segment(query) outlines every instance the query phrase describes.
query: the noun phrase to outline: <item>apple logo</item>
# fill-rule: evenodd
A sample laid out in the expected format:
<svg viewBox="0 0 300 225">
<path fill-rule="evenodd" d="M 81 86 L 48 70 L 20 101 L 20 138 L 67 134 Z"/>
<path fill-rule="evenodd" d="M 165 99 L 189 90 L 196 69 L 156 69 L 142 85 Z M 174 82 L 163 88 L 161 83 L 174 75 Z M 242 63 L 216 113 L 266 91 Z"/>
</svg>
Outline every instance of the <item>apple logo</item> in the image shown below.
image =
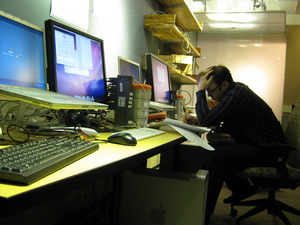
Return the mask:
<svg viewBox="0 0 300 225">
<path fill-rule="evenodd" d="M 157 209 L 152 209 L 150 212 L 150 218 L 152 223 L 155 224 L 161 225 L 165 224 L 166 221 L 164 217 L 166 212 L 165 211 L 164 209 L 163 211 L 163 205 L 162 205 Z"/>
</svg>

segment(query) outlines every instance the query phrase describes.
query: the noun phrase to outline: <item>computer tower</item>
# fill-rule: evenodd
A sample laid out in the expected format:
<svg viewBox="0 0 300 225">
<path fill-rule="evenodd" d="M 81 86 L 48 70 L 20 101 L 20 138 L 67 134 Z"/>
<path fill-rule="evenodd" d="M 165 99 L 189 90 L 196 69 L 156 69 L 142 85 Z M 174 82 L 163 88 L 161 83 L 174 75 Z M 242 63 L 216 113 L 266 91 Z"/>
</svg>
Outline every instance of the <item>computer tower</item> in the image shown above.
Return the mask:
<svg viewBox="0 0 300 225">
<path fill-rule="evenodd" d="M 208 171 L 204 170 L 199 170 L 196 174 L 148 169 L 145 168 L 141 171 L 135 171 L 127 170 L 122 172 L 120 180 L 120 186 L 118 193 L 117 212 L 115 224 L 120 225 L 155 225 L 200 225 L 204 224 L 206 204 L 208 177 Z"/>
</svg>

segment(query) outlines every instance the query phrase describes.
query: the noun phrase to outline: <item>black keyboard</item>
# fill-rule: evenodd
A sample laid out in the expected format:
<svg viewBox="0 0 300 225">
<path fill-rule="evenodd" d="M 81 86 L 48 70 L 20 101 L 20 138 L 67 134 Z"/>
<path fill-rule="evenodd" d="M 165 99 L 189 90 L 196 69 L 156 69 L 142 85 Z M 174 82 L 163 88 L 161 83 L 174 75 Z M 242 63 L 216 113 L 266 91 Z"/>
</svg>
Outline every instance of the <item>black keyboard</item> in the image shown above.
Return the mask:
<svg viewBox="0 0 300 225">
<path fill-rule="evenodd" d="M 95 151 L 99 148 L 98 144 L 93 142 L 64 138 L 55 137 L 37 140 L 0 149 L 0 179 L 25 184 L 30 184 L 46 176 Z"/>
</svg>

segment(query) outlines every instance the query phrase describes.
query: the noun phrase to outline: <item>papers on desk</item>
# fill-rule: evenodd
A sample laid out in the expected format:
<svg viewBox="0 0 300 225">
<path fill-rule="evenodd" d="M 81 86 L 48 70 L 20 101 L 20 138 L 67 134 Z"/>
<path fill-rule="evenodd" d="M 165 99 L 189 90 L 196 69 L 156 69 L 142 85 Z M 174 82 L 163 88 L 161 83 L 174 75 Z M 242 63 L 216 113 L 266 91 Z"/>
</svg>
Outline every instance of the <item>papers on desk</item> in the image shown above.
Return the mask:
<svg viewBox="0 0 300 225">
<path fill-rule="evenodd" d="M 186 138 L 187 139 L 192 142 L 199 145 L 207 150 L 213 150 L 215 149 L 211 146 L 204 140 L 199 136 L 199 134 L 203 134 L 210 131 L 211 129 L 204 127 L 193 126 L 188 124 L 183 123 L 183 122 L 167 118 L 162 122 L 158 123 L 157 124 L 152 126 L 153 127 L 159 128 L 159 127 L 168 125 L 171 127 Z"/>
</svg>

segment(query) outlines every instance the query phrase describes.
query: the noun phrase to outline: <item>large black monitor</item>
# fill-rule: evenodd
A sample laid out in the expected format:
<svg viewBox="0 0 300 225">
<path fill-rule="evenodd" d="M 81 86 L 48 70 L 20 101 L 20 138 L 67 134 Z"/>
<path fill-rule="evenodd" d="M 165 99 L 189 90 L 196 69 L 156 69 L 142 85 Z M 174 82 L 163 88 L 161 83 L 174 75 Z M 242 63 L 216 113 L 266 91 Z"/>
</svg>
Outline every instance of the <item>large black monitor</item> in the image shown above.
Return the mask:
<svg viewBox="0 0 300 225">
<path fill-rule="evenodd" d="M 134 77 L 134 83 L 139 83 L 141 82 L 140 77 L 140 64 L 136 62 L 130 60 L 120 56 L 118 58 L 119 71 L 119 75 L 130 75 Z"/>
<path fill-rule="evenodd" d="M 168 65 L 158 58 L 156 57 L 152 54 L 147 54 L 146 57 L 146 83 L 152 86 L 152 92 L 151 101 L 157 102 L 160 103 L 171 104 L 170 93 L 171 88 L 170 85 L 170 80 L 169 69 Z"/>
<path fill-rule="evenodd" d="M 0 84 L 43 89 L 47 89 L 47 85 L 45 73 L 44 50 L 43 30 L 39 27 L 4 12 L 0 10 Z"/>
<path fill-rule="evenodd" d="M 107 91 L 105 69 L 103 40 L 90 35 L 73 28 L 52 20 L 47 20 L 45 23 L 46 41 L 48 69 L 48 77 L 49 89 L 52 91 L 86 100 L 103 103 L 107 103 Z"/>
</svg>

